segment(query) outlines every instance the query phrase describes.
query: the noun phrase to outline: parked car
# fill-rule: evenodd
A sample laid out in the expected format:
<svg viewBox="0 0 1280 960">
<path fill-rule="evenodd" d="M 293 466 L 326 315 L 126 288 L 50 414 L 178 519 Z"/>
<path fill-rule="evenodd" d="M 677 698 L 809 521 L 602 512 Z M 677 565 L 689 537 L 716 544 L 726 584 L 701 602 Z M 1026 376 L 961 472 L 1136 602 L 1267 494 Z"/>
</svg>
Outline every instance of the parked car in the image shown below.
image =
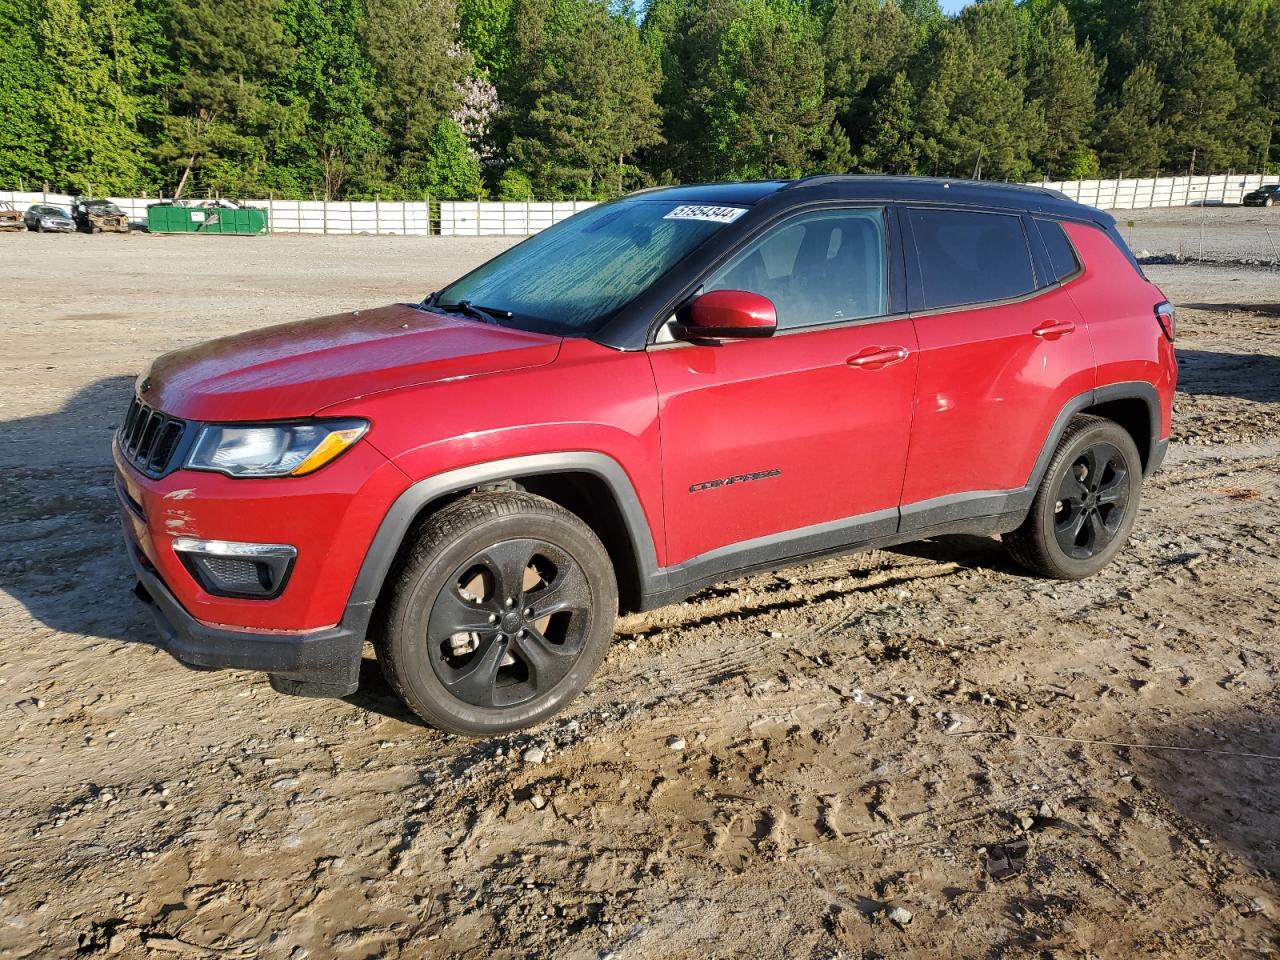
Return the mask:
<svg viewBox="0 0 1280 960">
<path fill-rule="evenodd" d="M 6 201 L 0 201 L 0 231 L 21 231 L 24 227 L 22 215 L 16 209 L 12 202 Z"/>
<path fill-rule="evenodd" d="M 1269 207 L 1280 201 L 1280 184 L 1268 184 L 1250 192 L 1243 197 L 1243 204 L 1247 206 L 1262 206 Z"/>
<path fill-rule="evenodd" d="M 834 554 L 955 533 L 1002 536 L 1017 562 L 1044 578 L 1077 579 L 1096 573 L 1124 547 L 1137 513 L 1143 478 L 1159 467 L 1168 443 L 1176 373 L 1174 310 L 1127 250 L 1109 215 L 1042 188 L 910 178 L 823 176 L 799 180 L 646 190 L 587 210 L 513 247 L 416 305 L 401 304 L 249 332 L 163 355 L 141 379 L 113 445 L 125 537 L 139 585 L 169 651 L 188 665 L 263 670 L 283 693 L 344 696 L 357 689 L 363 641 L 371 638 L 389 684 L 424 721 L 468 736 L 508 732 L 549 718 L 582 690 L 608 649 L 616 612 L 667 605 L 712 582 Z"/>
<path fill-rule="evenodd" d="M 117 205 L 108 200 L 75 198 L 72 207 L 72 217 L 79 231 L 91 233 L 110 232 L 129 233 L 130 229 L 128 217 Z"/>
<path fill-rule="evenodd" d="M 23 217 L 27 229 L 39 232 L 74 232 L 76 228 L 75 224 L 68 212 L 59 206 L 37 204 L 29 207 Z"/>
</svg>

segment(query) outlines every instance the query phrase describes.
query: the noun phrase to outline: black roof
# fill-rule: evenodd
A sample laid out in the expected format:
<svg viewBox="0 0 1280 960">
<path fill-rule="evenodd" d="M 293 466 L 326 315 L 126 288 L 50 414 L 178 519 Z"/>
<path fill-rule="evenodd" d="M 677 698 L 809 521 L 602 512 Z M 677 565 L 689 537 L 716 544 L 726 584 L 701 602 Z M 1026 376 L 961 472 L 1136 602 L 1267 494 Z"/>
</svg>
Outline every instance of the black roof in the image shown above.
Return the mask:
<svg viewBox="0 0 1280 960">
<path fill-rule="evenodd" d="M 904 176 L 840 174 L 823 174 L 799 179 L 705 184 L 651 189 L 631 195 L 641 198 L 688 203 L 751 205 L 775 198 L 781 202 L 784 195 L 795 200 L 847 199 L 957 204 L 1052 214 L 1110 225 L 1114 219 L 1103 211 L 1072 201 L 1060 192 L 1045 187 L 990 181 Z"/>
</svg>

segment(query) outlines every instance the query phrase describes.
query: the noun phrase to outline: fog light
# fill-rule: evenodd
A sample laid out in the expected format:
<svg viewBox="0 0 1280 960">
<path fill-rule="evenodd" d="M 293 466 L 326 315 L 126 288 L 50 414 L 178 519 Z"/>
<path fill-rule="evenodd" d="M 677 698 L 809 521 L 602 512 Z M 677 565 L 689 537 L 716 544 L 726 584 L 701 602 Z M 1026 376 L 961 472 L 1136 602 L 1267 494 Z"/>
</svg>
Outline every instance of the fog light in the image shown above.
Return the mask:
<svg viewBox="0 0 1280 960">
<path fill-rule="evenodd" d="M 286 544 L 268 544 L 196 539 L 182 537 L 173 539 L 173 547 L 188 570 L 206 592 L 216 596 L 261 599 L 269 599 L 279 595 L 283 589 L 297 554 L 296 548 Z"/>
</svg>

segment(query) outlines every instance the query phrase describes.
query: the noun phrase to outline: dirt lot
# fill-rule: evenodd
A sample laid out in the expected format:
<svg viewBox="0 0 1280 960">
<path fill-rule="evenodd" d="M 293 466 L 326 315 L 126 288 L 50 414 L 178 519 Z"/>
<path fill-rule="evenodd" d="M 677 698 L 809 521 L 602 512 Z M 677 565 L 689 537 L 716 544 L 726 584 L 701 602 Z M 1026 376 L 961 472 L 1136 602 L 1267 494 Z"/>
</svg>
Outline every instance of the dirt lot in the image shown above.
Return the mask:
<svg viewBox="0 0 1280 960">
<path fill-rule="evenodd" d="M 503 741 L 464 742 L 419 726 L 399 707 L 369 660 L 360 692 L 346 702 L 280 698 L 255 674 L 189 672 L 155 649 L 119 545 L 107 450 L 136 374 L 162 350 L 273 321 L 420 296 L 502 242 L 353 238 L 187 238 L 0 235 L 0 283 L 7 311 L 0 337 L 0 736 L 0 957 L 249 957 L 692 958 L 1263 956 L 1280 949 L 1280 648 L 1280 275 L 1243 268 L 1154 267 L 1151 274 L 1182 304 L 1182 380 L 1174 445 L 1165 470 L 1149 485 L 1131 548 L 1103 574 L 1083 584 L 1043 583 L 1020 574 L 992 540 L 960 537 L 724 583 L 678 606 L 624 620 L 611 654 L 588 693 L 553 724 Z M 1000 843 L 1026 840 L 1025 868 L 1001 882 L 988 875 Z M 521 759 L 527 746 L 542 747 L 543 763 Z"/>
<path fill-rule="evenodd" d="M 1280 208 L 1211 206 L 1122 211 L 1113 211 L 1121 232 L 1136 254 L 1142 257 L 1172 257 L 1190 261 L 1225 262 L 1253 262 L 1269 265 L 1280 265 Z"/>
</svg>

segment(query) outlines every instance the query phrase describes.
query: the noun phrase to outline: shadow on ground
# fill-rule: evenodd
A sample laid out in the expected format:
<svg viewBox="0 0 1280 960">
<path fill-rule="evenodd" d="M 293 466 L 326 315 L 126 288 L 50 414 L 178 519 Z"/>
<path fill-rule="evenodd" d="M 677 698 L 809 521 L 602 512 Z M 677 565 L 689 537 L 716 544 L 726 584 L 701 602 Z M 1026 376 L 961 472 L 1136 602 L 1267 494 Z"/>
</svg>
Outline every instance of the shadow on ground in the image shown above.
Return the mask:
<svg viewBox="0 0 1280 960">
<path fill-rule="evenodd" d="M 1178 303 L 1180 308 L 1220 312 L 1242 311 L 1272 316 L 1280 316 L 1280 302 L 1264 303 L 1259 302 L 1249 303 L 1228 302 L 1218 303 Z"/>
<path fill-rule="evenodd" d="M 1264 354 L 1230 353 L 1196 350 L 1178 350 L 1179 376 L 1178 391 L 1184 394 L 1235 397 L 1257 402 L 1280 402 L 1280 356 Z"/>
<path fill-rule="evenodd" d="M 1144 742 L 1186 748 L 1178 750 L 1122 748 L 1118 752 L 1155 795 L 1164 799 L 1195 833 L 1184 842 L 1193 846 L 1201 839 L 1226 846 L 1257 869 L 1275 874 L 1280 871 L 1280 729 L 1273 718 L 1262 712 L 1202 715 L 1175 725 L 1153 727 L 1140 737 Z"/>
<path fill-rule="evenodd" d="M 87 385 L 57 412 L 0 422 L 0 494 L 6 506 L 0 524 L 5 561 L 0 567 L 0 588 L 23 604 L 36 619 L 56 631 L 130 641 L 150 641 L 150 620 L 130 592 L 133 580 L 121 540 L 110 453 L 111 436 L 127 409 L 134 378 L 118 375 Z"/>
</svg>

